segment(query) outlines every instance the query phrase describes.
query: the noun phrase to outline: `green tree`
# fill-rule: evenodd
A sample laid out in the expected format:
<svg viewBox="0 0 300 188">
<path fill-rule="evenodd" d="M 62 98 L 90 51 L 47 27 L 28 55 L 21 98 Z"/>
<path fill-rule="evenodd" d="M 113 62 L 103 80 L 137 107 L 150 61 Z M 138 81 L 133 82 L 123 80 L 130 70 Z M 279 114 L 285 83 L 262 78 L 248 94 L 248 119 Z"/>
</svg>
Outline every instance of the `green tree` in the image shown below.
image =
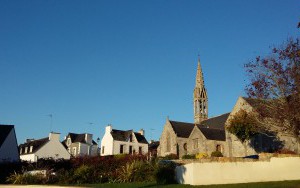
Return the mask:
<svg viewBox="0 0 300 188">
<path fill-rule="evenodd" d="M 237 136 L 237 137 L 240 141 L 244 143 L 246 141 L 250 140 L 253 136 L 259 132 L 259 128 L 258 123 L 254 114 L 255 113 L 248 113 L 244 110 L 239 110 L 229 121 L 229 125 L 227 125 L 226 129 L 231 133 Z"/>
</svg>

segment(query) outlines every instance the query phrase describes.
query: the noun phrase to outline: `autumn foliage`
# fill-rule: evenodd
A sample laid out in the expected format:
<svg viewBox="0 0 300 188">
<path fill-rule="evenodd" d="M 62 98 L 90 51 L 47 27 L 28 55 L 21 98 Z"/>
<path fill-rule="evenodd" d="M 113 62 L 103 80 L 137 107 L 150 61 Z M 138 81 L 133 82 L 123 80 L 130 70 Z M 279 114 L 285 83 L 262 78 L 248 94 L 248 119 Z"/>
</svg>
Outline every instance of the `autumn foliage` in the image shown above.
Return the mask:
<svg viewBox="0 0 300 188">
<path fill-rule="evenodd" d="M 248 74 L 250 81 L 245 90 L 249 98 L 257 101 L 255 104 L 255 110 L 259 115 L 257 120 L 269 131 L 277 133 L 279 132 L 287 134 L 296 138 L 299 140 L 300 128 L 300 52 L 299 39 L 290 39 L 280 47 L 272 49 L 271 54 L 265 57 L 258 56 L 255 60 L 245 64 L 246 71 Z"/>
</svg>

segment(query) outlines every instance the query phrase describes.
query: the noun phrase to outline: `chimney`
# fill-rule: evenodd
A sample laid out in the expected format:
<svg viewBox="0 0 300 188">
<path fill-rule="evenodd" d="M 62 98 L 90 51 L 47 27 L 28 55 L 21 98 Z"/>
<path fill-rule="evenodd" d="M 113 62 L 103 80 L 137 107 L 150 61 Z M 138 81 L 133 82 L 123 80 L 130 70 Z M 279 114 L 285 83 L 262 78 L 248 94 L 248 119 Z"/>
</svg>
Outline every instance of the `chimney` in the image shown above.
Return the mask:
<svg viewBox="0 0 300 188">
<path fill-rule="evenodd" d="M 106 133 L 110 133 L 112 131 L 112 127 L 109 123 L 109 125 L 107 125 L 105 131 Z"/>
<path fill-rule="evenodd" d="M 141 129 L 137 132 L 144 136 L 145 132 L 144 129 Z"/>
<path fill-rule="evenodd" d="M 58 141 L 60 140 L 60 133 L 50 132 L 49 135 L 49 140 Z"/>
<path fill-rule="evenodd" d="M 87 144 L 92 144 L 92 134 L 85 133 L 85 140 Z"/>
<path fill-rule="evenodd" d="M 34 141 L 34 139 L 32 138 L 30 139 L 26 139 L 25 143 L 28 143 Z"/>
</svg>

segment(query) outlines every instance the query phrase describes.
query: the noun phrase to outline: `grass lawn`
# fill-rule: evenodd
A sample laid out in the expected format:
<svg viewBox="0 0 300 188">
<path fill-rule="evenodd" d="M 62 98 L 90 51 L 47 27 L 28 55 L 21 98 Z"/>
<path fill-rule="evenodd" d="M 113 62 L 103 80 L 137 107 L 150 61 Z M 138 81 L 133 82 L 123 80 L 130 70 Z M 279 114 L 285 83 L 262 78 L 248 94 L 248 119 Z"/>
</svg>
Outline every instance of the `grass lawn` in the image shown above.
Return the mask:
<svg viewBox="0 0 300 188">
<path fill-rule="evenodd" d="M 85 185 L 85 187 L 106 188 L 153 188 L 158 187 L 174 188 L 172 187 L 179 188 L 300 188 L 300 180 L 296 181 L 290 181 L 276 182 L 256 183 L 240 184 L 220 185 L 199 186 L 183 185 L 179 184 L 163 185 L 157 185 L 154 183 L 131 183 L 111 184 L 101 184 L 89 185 Z"/>
</svg>

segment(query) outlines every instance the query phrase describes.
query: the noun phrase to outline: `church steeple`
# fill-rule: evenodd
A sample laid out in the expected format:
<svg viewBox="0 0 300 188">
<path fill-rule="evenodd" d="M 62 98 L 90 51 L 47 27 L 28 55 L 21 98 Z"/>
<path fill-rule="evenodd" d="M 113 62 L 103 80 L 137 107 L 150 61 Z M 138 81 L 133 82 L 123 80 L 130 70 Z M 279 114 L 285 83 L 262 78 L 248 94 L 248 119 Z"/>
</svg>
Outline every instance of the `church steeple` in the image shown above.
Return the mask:
<svg viewBox="0 0 300 188">
<path fill-rule="evenodd" d="M 198 64 L 196 78 L 196 84 L 194 90 L 194 120 L 195 124 L 198 124 L 204 120 L 207 119 L 208 115 L 208 99 L 206 89 L 204 83 L 203 75 L 200 62 L 200 58 L 198 56 Z"/>
</svg>

